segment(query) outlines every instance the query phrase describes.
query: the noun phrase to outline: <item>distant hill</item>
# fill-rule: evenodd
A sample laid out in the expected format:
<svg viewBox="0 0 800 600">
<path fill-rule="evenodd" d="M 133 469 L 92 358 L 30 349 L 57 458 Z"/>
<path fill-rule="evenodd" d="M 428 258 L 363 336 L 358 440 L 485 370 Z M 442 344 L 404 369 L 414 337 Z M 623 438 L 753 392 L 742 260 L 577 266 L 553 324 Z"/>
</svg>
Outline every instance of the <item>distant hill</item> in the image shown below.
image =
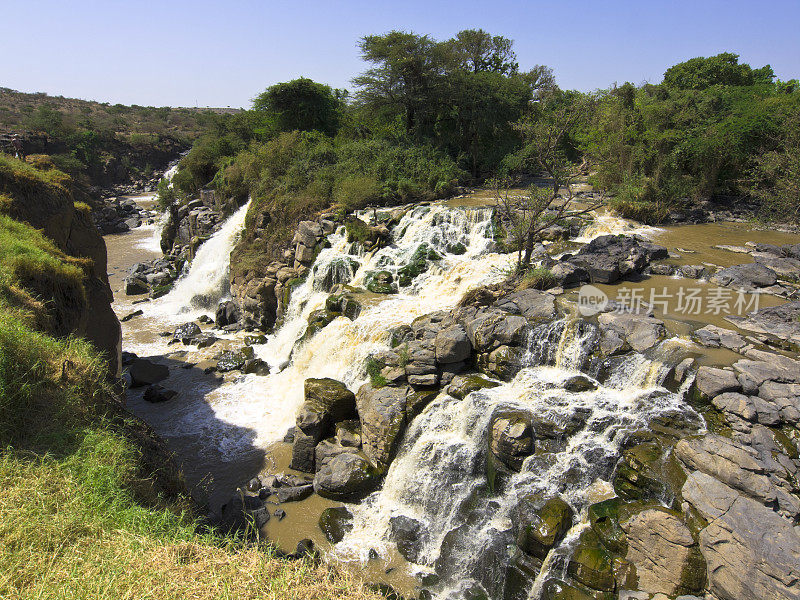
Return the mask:
<svg viewBox="0 0 800 600">
<path fill-rule="evenodd" d="M 43 93 L 26 93 L 0 87 L 0 151 L 14 153 L 8 141 L 13 133 L 22 137 L 25 154 L 49 154 L 59 169 L 71 174 L 76 180 L 103 187 L 124 186 L 147 187 L 154 175 L 191 146 L 194 140 L 213 128 L 228 115 L 238 113 L 241 109 L 227 108 L 185 108 L 130 106 L 54 96 Z"/>
</svg>

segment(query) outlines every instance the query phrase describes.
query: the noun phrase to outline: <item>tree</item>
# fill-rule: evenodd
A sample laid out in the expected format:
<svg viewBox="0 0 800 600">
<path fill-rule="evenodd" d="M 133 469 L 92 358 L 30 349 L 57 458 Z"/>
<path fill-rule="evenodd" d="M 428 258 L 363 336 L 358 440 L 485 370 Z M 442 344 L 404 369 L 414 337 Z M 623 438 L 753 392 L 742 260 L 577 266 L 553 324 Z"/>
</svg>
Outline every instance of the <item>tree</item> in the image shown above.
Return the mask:
<svg viewBox="0 0 800 600">
<path fill-rule="evenodd" d="M 345 92 L 341 90 L 334 90 L 330 86 L 318 83 L 308 78 L 300 78 L 289 82 L 273 85 L 256 97 L 253 102 L 253 110 L 267 113 L 277 131 L 319 131 L 328 135 L 335 135 L 339 127 Z"/>
<path fill-rule="evenodd" d="M 508 75 L 518 72 L 518 65 L 513 48 L 513 41 L 502 36 L 493 36 L 481 29 L 476 30 L 472 29 L 459 32 L 456 37 L 444 43 L 455 66 L 475 73 L 480 72 L 490 72 Z"/>
<path fill-rule="evenodd" d="M 701 90 L 715 85 L 732 86 L 747 86 L 757 84 L 770 84 L 775 76 L 771 67 L 767 65 L 759 69 L 753 69 L 747 64 L 739 64 L 737 54 L 725 52 L 712 57 L 697 57 L 670 67 L 664 74 L 663 85 L 669 88 Z"/>
<path fill-rule="evenodd" d="M 388 108 L 402 117 L 406 134 L 418 137 L 429 128 L 439 102 L 437 91 L 441 86 L 444 72 L 444 55 L 441 46 L 427 36 L 397 31 L 393 31 L 387 34 L 366 36 L 359 42 L 363 59 L 374 65 L 352 81 L 359 89 L 356 98 L 360 103 L 371 106 L 379 110 Z"/>
</svg>

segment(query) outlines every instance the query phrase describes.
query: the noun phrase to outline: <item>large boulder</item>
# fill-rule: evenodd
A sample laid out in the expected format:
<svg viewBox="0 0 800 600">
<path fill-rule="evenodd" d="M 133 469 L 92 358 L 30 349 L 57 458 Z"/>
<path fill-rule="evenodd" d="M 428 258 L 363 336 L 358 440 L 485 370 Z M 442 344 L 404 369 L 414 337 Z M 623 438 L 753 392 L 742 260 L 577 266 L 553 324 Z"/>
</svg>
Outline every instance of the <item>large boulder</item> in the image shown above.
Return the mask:
<svg viewBox="0 0 800 600">
<path fill-rule="evenodd" d="M 533 289 L 528 289 L 509 294 L 498 299 L 495 305 L 499 310 L 513 314 L 521 315 L 527 319 L 535 321 L 547 321 L 551 320 L 556 316 L 555 301 L 555 296 L 552 294 Z"/>
<path fill-rule="evenodd" d="M 689 528 L 677 514 L 660 507 L 655 507 L 641 511 L 620 524 L 627 536 L 628 548 L 626 559 L 635 565 L 640 590 L 653 594 L 660 593 L 671 596 L 701 592 L 705 583 L 705 564 Z"/>
<path fill-rule="evenodd" d="M 325 509 L 320 516 L 318 524 L 323 533 L 328 541 L 335 544 L 341 541 L 352 527 L 352 520 L 353 516 L 347 508 L 343 507 L 334 507 Z"/>
<path fill-rule="evenodd" d="M 728 392 L 741 392 L 741 384 L 734 372 L 729 370 L 705 366 L 703 366 L 698 369 L 694 383 L 695 390 L 702 400 L 709 400 L 720 394 Z"/>
<path fill-rule="evenodd" d="M 664 323 L 656 318 L 645 315 L 626 313 L 615 313 L 610 312 L 599 315 L 598 322 L 603 330 L 610 330 L 622 339 L 634 350 L 642 352 L 656 345 L 666 334 Z"/>
<path fill-rule="evenodd" d="M 150 386 L 166 379 L 169 377 L 169 368 L 165 365 L 159 364 L 149 360 L 136 358 L 128 367 L 128 372 L 131 378 L 131 388 Z"/>
<path fill-rule="evenodd" d="M 746 497 L 706 473 L 694 472 L 687 479 L 681 494 L 709 524 L 699 532 L 700 549 L 708 567 L 708 587 L 713 595 L 721 600 L 741 600 L 753 598 L 800 598 L 800 536 L 792 523 L 761 503 Z"/>
<path fill-rule="evenodd" d="M 570 506 L 558 496 L 548 497 L 536 494 L 523 498 L 515 508 L 513 519 L 518 547 L 528 554 L 544 559 L 550 550 L 560 542 L 572 525 L 574 513 Z"/>
<path fill-rule="evenodd" d="M 361 499 L 376 488 L 380 479 L 380 472 L 362 455 L 351 453 L 344 453 L 334 457 L 323 466 L 317 473 L 314 479 L 314 489 L 321 497 L 343 501 L 353 501 Z"/>
<path fill-rule="evenodd" d="M 456 363 L 467 360 L 470 356 L 472 351 L 472 347 L 466 332 L 461 325 L 454 325 L 439 332 L 436 337 L 434 344 L 436 362 L 444 364 Z"/>
<path fill-rule="evenodd" d="M 749 291 L 755 289 L 771 286 L 777 284 L 777 275 L 773 270 L 763 265 L 755 263 L 749 263 L 730 267 L 721 270 L 711 277 L 710 281 L 715 284 Z"/>
<path fill-rule="evenodd" d="M 568 259 L 569 263 L 586 270 L 592 283 L 614 283 L 619 280 L 640 272 L 653 261 L 668 258 L 668 252 L 666 248 L 625 236 L 606 235 L 594 239 L 579 250 L 577 254 Z"/>
<path fill-rule="evenodd" d="M 729 316 L 725 318 L 742 329 L 771 336 L 780 341 L 793 345 L 795 350 L 800 349 L 800 300 L 772 307 L 762 308 L 745 316 Z"/>
<path fill-rule="evenodd" d="M 368 382 L 360 388 L 356 396 L 359 418 L 361 422 L 363 451 L 370 460 L 378 466 L 387 466 L 393 456 L 400 438 L 407 425 L 407 399 L 413 393 L 408 386 L 394 387 L 389 386 L 377 388 Z"/>
<path fill-rule="evenodd" d="M 492 417 L 490 447 L 491 452 L 506 466 L 515 470 L 519 471 L 525 458 L 533 453 L 534 443 L 531 419 L 529 415 L 519 411 L 498 410 Z"/>
<path fill-rule="evenodd" d="M 391 537 L 396 543 L 399 552 L 408 562 L 417 563 L 420 559 L 420 555 L 427 537 L 427 531 L 423 523 L 415 519 L 402 515 L 390 517 L 389 525 L 390 524 Z"/>
</svg>

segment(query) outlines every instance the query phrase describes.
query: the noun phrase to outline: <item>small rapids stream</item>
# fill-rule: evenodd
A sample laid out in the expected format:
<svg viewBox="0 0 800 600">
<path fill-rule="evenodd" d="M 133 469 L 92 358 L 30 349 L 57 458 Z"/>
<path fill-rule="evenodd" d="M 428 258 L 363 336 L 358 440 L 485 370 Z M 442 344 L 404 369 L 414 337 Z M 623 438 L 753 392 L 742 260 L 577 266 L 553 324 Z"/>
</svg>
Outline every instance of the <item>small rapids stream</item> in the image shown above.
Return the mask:
<svg viewBox="0 0 800 600">
<path fill-rule="evenodd" d="M 565 319 L 533 328 L 527 341 L 523 370 L 511 382 L 471 394 L 460 401 L 443 393 L 412 422 L 381 489 L 353 508 L 354 528 L 333 550 L 330 559 L 364 565 L 377 555 L 387 560 L 395 552 L 390 534 L 392 518 L 403 516 L 421 522 L 424 533 L 415 572 L 423 576 L 439 564 L 440 581 L 429 589 L 439 598 L 459 598 L 478 585 L 492 599 L 502 598 L 512 527 L 512 512 L 521 497 L 539 492 L 563 497 L 578 515 L 570 533 L 545 562 L 542 572 L 559 568 L 585 523 L 585 507 L 614 494 L 609 482 L 624 441 L 631 433 L 647 428 L 653 420 L 677 418 L 703 426 L 700 418 L 682 401 L 682 393 L 671 393 L 661 386 L 673 363 L 675 340 L 666 340 L 648 359 L 637 355 L 618 364 L 601 385 L 592 355 L 598 330 L 582 321 Z M 367 380 L 365 359 L 388 346 L 389 330 L 434 311 L 452 308 L 472 288 L 503 280 L 514 256 L 494 252 L 490 208 L 468 209 L 436 205 L 411 208 L 392 229 L 393 244 L 369 254 L 348 242 L 344 227 L 327 237 L 331 245 L 320 252 L 306 280 L 294 290 L 281 327 L 253 350 L 271 366 L 269 376 L 239 375 L 214 386 L 193 371 L 174 368 L 168 384 L 180 392 L 177 400 L 152 409 L 136 399 L 130 409 L 146 418 L 161 436 L 183 446 L 195 480 L 214 470 L 220 500 L 237 484 L 235 465 L 246 459 L 256 466 L 294 423 L 306 377 L 332 377 L 354 390 Z M 149 337 L 126 342 L 125 349 L 143 356 L 167 357 L 176 350 L 191 352 L 196 361 L 219 350 L 169 346 L 169 338 L 156 335 L 211 311 L 226 295 L 230 253 L 240 233 L 248 206 L 243 206 L 200 249 L 191 266 L 168 295 L 141 307 Z M 359 294 L 364 309 L 354 321 L 341 316 L 303 342 L 309 315 L 323 307 L 333 283 L 362 287 L 369 272 L 384 269 L 395 275 L 424 243 L 442 257 L 395 295 Z M 503 412 L 525 413 L 554 433 L 552 446 L 525 459 L 522 469 L 493 492 L 487 484 L 487 457 L 493 417 Z M 565 382 L 582 371 L 591 377 L 593 390 L 567 391 Z M 215 332 L 221 339 L 233 339 L 237 335 Z M 451 253 L 456 244 L 463 245 L 463 254 Z"/>
</svg>

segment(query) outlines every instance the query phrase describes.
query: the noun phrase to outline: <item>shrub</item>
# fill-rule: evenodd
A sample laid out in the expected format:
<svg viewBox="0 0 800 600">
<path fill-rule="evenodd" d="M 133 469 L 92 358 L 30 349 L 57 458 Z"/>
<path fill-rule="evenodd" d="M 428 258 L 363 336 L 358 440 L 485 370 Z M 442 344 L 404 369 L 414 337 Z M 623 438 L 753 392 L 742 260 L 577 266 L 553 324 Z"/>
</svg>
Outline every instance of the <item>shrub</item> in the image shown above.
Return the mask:
<svg viewBox="0 0 800 600">
<path fill-rule="evenodd" d="M 552 287 L 556 284 L 556 280 L 553 274 L 549 269 L 541 267 L 537 267 L 526 270 L 521 277 L 516 289 L 519 291 L 526 289 L 546 290 Z"/>
<path fill-rule="evenodd" d="M 381 186 L 375 177 L 367 175 L 350 176 L 340 181 L 336 186 L 333 196 L 334 201 L 349 211 L 357 210 L 365 207 L 369 204 L 378 201 L 381 196 Z"/>
</svg>

